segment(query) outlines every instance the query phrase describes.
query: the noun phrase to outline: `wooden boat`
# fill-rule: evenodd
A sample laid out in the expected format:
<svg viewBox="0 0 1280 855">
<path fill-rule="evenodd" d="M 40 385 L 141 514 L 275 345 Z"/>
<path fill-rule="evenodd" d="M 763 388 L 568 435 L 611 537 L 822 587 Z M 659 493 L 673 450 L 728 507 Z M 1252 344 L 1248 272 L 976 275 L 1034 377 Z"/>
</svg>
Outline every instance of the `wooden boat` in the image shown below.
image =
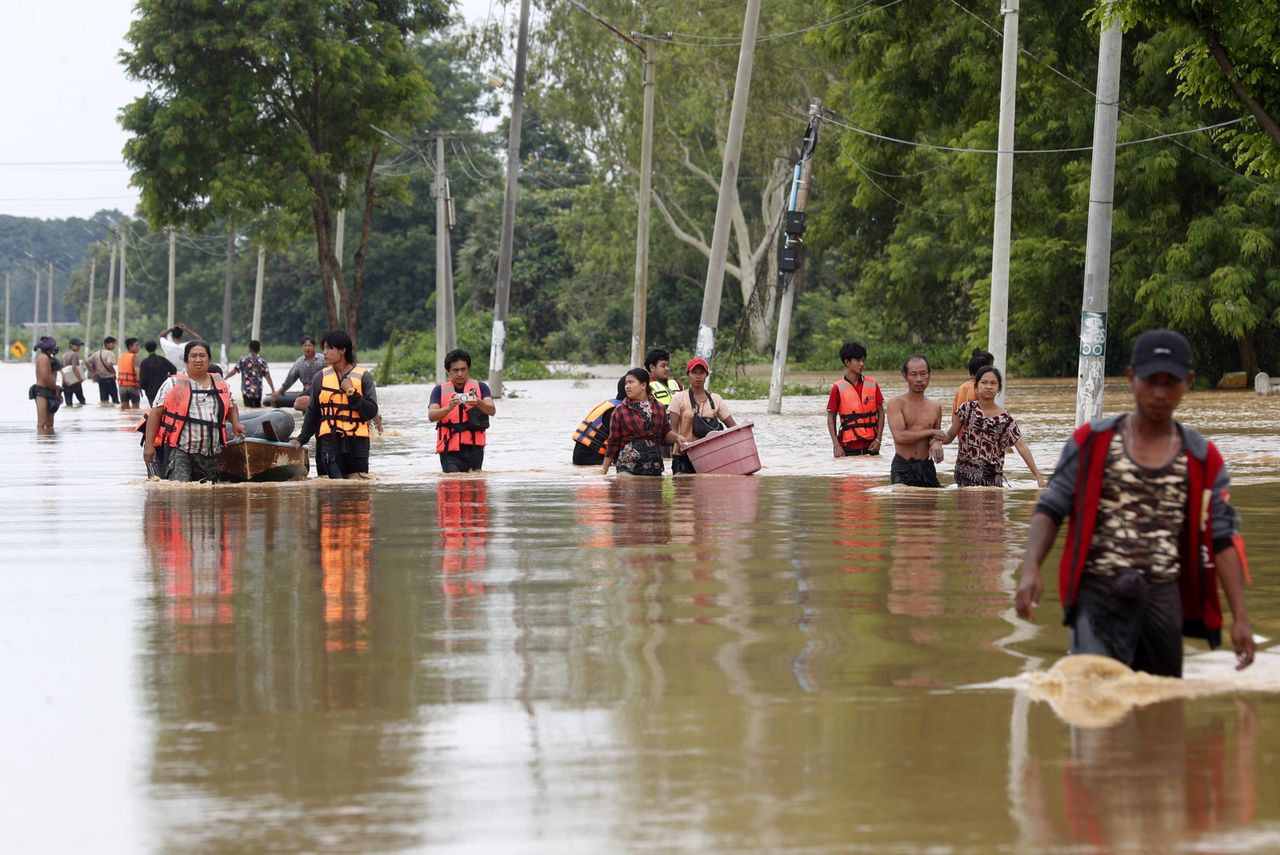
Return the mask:
<svg viewBox="0 0 1280 855">
<path fill-rule="evenodd" d="M 246 438 L 228 443 L 219 456 L 219 472 L 222 479 L 233 482 L 263 482 L 307 479 L 309 472 L 309 456 L 306 448 L 296 447 L 289 443 L 275 442 L 254 438 Z"/>
</svg>

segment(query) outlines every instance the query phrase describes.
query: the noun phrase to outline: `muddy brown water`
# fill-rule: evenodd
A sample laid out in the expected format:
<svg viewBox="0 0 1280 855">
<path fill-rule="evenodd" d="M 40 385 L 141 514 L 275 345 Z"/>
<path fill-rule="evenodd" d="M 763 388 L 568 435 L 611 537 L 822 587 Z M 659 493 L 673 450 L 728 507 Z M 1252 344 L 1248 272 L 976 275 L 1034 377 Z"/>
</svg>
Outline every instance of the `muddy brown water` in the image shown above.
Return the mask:
<svg viewBox="0 0 1280 855">
<path fill-rule="evenodd" d="M 738 417 L 754 420 L 764 469 L 751 478 L 620 479 L 570 467 L 570 432 L 591 405 L 610 395 L 614 380 L 513 382 L 491 430 L 484 477 L 440 477 L 425 413 L 427 387 L 380 389 L 388 434 L 375 440 L 372 482 L 196 487 L 144 483 L 133 420 L 112 408 L 61 409 L 55 437 L 36 437 L 28 365 L 0 365 L 0 428 L 7 524 L 0 531 L 5 596 L 0 601 L 1 839 L 7 852 L 447 852 L 772 851 L 894 853 L 1280 851 L 1279 655 L 1268 640 L 1255 668 L 1236 675 L 1229 652 L 1190 648 L 1186 691 L 1112 682 L 1065 701 L 1043 674 L 1067 647 L 1051 595 L 1031 625 L 1012 617 L 1010 594 L 1036 492 L 1020 459 L 1010 457 L 1008 491 L 897 491 L 887 487 L 888 460 L 830 460 L 821 397 L 787 398 L 782 416 L 767 416 L 764 402 L 731 402 Z M 1196 392 L 1179 414 L 1217 441 L 1232 468 L 1255 580 L 1248 591 L 1255 632 L 1271 637 L 1280 619 L 1275 567 L 1280 553 L 1280 399 Z M 1008 398 L 1043 469 L 1051 468 L 1075 412 L 1072 383 L 1014 380 Z M 1107 388 L 1108 410 L 1124 406 L 1122 385 Z M 956 378 L 944 377 L 931 391 L 949 400 Z"/>
</svg>

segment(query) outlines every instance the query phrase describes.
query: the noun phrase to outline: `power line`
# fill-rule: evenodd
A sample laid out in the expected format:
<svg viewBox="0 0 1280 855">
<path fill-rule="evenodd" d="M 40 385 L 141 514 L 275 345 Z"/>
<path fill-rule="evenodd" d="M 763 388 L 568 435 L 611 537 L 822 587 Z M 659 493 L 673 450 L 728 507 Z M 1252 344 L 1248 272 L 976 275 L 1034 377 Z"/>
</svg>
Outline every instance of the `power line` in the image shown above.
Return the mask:
<svg viewBox="0 0 1280 855">
<path fill-rule="evenodd" d="M 832 18 L 794 30 L 783 32 L 760 35 L 755 40 L 756 44 L 781 40 L 865 17 L 883 11 L 905 0 L 894 0 L 866 11 L 861 11 L 875 0 L 864 0 L 864 2 Z M 660 36 L 653 34 L 639 34 L 644 38 L 662 38 L 665 43 L 695 47 L 739 47 L 742 43 L 741 34 L 728 36 L 685 33 L 671 33 L 671 39 L 664 34 Z"/>
</svg>

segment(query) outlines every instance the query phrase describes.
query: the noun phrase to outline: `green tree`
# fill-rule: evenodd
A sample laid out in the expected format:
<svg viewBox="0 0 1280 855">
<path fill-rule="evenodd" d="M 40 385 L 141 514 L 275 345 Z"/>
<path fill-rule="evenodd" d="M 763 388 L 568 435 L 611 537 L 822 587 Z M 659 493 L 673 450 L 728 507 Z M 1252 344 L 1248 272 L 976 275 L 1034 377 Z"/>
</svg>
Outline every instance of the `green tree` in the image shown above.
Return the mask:
<svg viewBox="0 0 1280 855">
<path fill-rule="evenodd" d="M 1244 171 L 1280 179 L 1280 0 L 1116 0 L 1095 5 L 1094 20 L 1104 23 L 1117 15 L 1126 27 L 1143 26 L 1177 31 L 1182 43 L 1173 60 L 1181 95 L 1202 105 L 1229 110 L 1248 118 L 1243 125 L 1219 131 L 1218 138 Z"/>
<path fill-rule="evenodd" d="M 122 110 L 121 125 L 132 134 L 124 149 L 148 219 L 156 226 L 182 224 L 199 228 L 220 217 L 252 219 L 268 208 L 279 227 L 296 229 L 309 220 L 315 234 L 320 284 L 330 325 L 337 326 L 338 303 L 327 284 L 335 281 L 349 331 L 356 337 L 364 279 L 364 265 L 378 188 L 375 169 L 384 141 L 374 126 L 396 129 L 415 126 L 431 115 L 432 93 L 410 43 L 413 35 L 446 22 L 444 0 L 351 0 L 340 5 L 313 0 L 241 0 L 216 4 L 197 0 L 140 0 L 122 60 L 130 76 L 147 84 L 148 92 Z M 334 251 L 335 213 L 358 196 L 362 215 L 350 286 Z"/>
</svg>

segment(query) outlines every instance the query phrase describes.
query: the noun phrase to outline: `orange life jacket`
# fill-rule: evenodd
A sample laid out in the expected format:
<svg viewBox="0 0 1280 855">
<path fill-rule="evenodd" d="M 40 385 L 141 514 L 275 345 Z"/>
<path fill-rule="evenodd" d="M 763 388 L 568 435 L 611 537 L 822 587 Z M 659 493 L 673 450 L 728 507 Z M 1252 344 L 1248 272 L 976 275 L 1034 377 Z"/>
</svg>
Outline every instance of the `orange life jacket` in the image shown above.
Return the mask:
<svg viewBox="0 0 1280 855">
<path fill-rule="evenodd" d="M 210 375 L 219 405 L 216 421 L 212 422 L 191 418 L 189 414 L 193 392 L 188 374 L 181 371 L 173 377 L 174 383 L 170 391 L 162 403 L 163 408 L 156 443 L 176 447 L 183 428 L 188 424 L 205 426 L 211 429 L 216 429 L 222 442 L 226 443 L 225 421 L 232 406 L 231 395 L 228 385 L 216 375 Z"/>
<path fill-rule="evenodd" d="M 607 442 L 607 433 L 603 428 L 603 421 L 604 415 L 623 402 L 617 399 L 611 399 L 599 404 L 589 412 L 574 432 L 572 438 L 575 443 L 579 443 L 598 452 L 602 457 L 605 453 Z"/>
<path fill-rule="evenodd" d="M 848 382 L 847 378 L 842 378 L 837 385 L 840 391 L 840 403 L 838 413 L 840 417 L 839 441 L 843 445 L 851 445 L 858 441 L 871 441 L 876 439 L 878 426 L 877 383 L 873 378 L 863 377 L 861 397 L 854 385 Z"/>
<path fill-rule="evenodd" d="M 476 408 L 472 405 L 462 404 L 443 417 L 437 424 L 437 438 L 436 449 L 437 453 L 460 451 L 463 445 L 484 446 L 486 442 L 485 428 L 474 425 L 470 418 L 470 412 Z M 455 395 L 459 394 L 451 381 L 441 384 L 441 394 L 439 406 L 447 407 Z M 474 394 L 479 400 L 481 393 L 479 383 L 474 380 L 468 380 L 461 392 Z"/>
<path fill-rule="evenodd" d="M 358 410 L 351 405 L 351 395 L 341 390 L 341 381 L 332 367 L 324 367 L 322 377 L 322 388 L 319 398 L 320 420 L 318 435 L 323 436 L 332 432 L 340 436 L 369 437 L 369 429 L 366 421 L 361 420 Z M 354 366 L 347 375 L 351 378 L 356 390 L 361 390 L 365 370 Z"/>
<path fill-rule="evenodd" d="M 119 387 L 132 388 L 141 388 L 139 377 L 136 371 L 136 354 L 127 350 L 119 355 L 117 366 L 117 379 Z"/>
</svg>

